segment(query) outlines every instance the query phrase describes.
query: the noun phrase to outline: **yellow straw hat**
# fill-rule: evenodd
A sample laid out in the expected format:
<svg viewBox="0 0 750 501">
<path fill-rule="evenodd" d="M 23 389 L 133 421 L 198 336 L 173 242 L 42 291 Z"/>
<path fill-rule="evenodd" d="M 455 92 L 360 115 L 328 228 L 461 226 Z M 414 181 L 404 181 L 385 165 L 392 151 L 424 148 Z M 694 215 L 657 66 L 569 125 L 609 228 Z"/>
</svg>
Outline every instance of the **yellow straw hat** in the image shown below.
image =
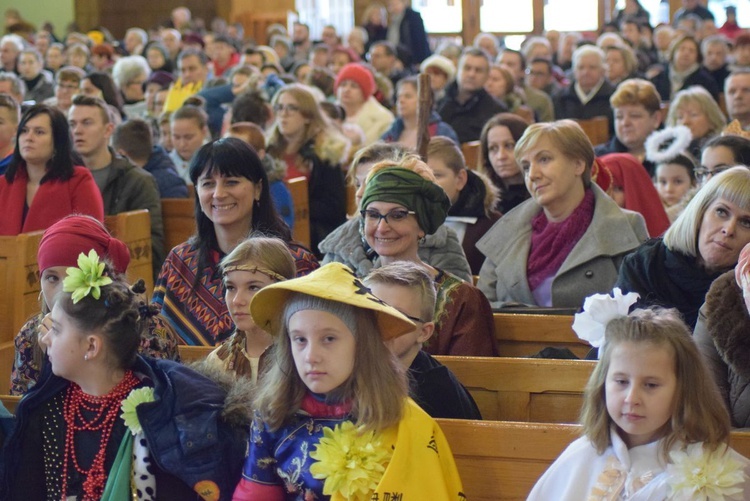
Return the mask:
<svg viewBox="0 0 750 501">
<path fill-rule="evenodd" d="M 365 309 L 371 310 L 375 315 L 379 331 L 383 340 L 389 340 L 415 330 L 416 325 L 396 309 L 389 306 L 373 294 L 349 268 L 340 263 L 329 263 L 306 276 L 268 285 L 256 293 L 250 304 L 250 312 L 256 325 L 273 335 L 281 332 L 281 318 L 286 302 L 293 293 L 300 293 Z"/>
</svg>

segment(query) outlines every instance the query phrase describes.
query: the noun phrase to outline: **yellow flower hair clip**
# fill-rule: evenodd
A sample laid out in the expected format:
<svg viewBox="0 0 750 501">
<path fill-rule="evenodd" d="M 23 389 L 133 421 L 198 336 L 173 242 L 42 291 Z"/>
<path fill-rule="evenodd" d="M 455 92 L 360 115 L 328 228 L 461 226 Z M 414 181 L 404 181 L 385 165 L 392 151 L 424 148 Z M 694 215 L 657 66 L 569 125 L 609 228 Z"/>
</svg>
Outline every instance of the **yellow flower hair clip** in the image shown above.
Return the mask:
<svg viewBox="0 0 750 501">
<path fill-rule="evenodd" d="M 112 279 L 104 274 L 105 264 L 99 260 L 98 254 L 92 248 L 88 255 L 81 253 L 78 258 L 78 267 L 68 267 L 66 271 L 67 275 L 63 282 L 63 292 L 72 292 L 72 298 L 74 305 L 82 299 L 90 294 L 95 299 L 99 299 L 101 295 L 101 287 L 112 283 Z"/>
</svg>

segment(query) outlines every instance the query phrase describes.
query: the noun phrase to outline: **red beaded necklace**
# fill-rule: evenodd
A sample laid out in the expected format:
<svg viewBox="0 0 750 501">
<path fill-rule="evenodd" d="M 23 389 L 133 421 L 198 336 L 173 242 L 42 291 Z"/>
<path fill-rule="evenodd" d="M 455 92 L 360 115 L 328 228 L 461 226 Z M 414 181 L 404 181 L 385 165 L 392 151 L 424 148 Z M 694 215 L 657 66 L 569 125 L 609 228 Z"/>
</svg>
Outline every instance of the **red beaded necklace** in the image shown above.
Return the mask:
<svg viewBox="0 0 750 501">
<path fill-rule="evenodd" d="M 103 493 L 107 476 L 104 466 L 106 448 L 119 411 L 121 402 L 139 382 L 131 370 L 126 372 L 122 380 L 107 394 L 99 397 L 88 395 L 82 391 L 79 385 L 71 383 L 67 389 L 63 405 L 63 414 L 66 425 L 62 480 L 62 495 L 64 500 L 67 493 L 68 467 L 70 463 L 80 475 L 86 477 L 83 484 L 84 496 L 84 501 L 95 501 L 100 499 Z M 89 469 L 84 469 L 79 465 L 75 452 L 75 434 L 82 431 L 101 432 L 101 436 L 99 449 Z M 85 418 L 83 411 L 95 414 L 90 420 Z"/>
</svg>

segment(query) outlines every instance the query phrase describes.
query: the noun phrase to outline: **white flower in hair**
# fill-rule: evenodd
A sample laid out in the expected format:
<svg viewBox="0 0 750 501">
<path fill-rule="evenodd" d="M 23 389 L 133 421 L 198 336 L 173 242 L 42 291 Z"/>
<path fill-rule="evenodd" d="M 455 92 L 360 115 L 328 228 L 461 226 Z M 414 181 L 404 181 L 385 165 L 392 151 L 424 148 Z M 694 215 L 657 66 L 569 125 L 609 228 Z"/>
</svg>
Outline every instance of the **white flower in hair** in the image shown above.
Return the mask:
<svg viewBox="0 0 750 501">
<path fill-rule="evenodd" d="M 692 135 L 689 128 L 679 124 L 678 126 L 668 127 L 660 131 L 656 131 L 649 135 L 645 142 L 646 159 L 656 164 L 668 162 L 673 159 L 679 154 L 687 151 L 692 140 Z"/>
<path fill-rule="evenodd" d="M 628 315 L 630 307 L 641 297 L 636 293 L 623 294 L 619 288 L 614 288 L 611 296 L 607 294 L 595 294 L 586 298 L 583 307 L 584 311 L 575 315 L 573 325 L 573 329 L 579 338 L 588 342 L 591 346 L 599 348 L 604 344 L 605 330 L 607 323 L 615 318 Z"/>
</svg>

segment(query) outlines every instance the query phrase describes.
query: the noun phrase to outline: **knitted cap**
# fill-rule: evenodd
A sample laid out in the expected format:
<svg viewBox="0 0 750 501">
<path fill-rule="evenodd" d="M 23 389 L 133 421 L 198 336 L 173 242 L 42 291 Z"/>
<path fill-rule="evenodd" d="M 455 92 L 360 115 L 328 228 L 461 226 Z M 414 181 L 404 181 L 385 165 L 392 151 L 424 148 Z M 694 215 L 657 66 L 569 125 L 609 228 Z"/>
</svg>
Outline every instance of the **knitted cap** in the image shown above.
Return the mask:
<svg viewBox="0 0 750 501">
<path fill-rule="evenodd" d="M 376 87 L 375 81 L 373 75 L 367 68 L 360 64 L 356 63 L 350 63 L 341 68 L 336 78 L 334 85 L 334 92 L 336 92 L 342 81 L 349 80 L 354 81 L 361 89 L 366 100 L 375 93 Z"/>
<path fill-rule="evenodd" d="M 145 86 L 151 83 L 155 83 L 160 85 L 161 89 L 166 89 L 173 83 L 175 79 L 173 75 L 165 71 L 159 70 L 151 74 L 148 79 L 144 85 L 145 89 Z"/>
<path fill-rule="evenodd" d="M 449 59 L 440 55 L 432 55 L 423 61 L 420 66 L 420 71 L 424 73 L 429 67 L 433 67 L 437 68 L 446 74 L 448 82 L 449 81 L 454 79 L 456 72 L 455 64 Z"/>
<path fill-rule="evenodd" d="M 102 223 L 90 217 L 82 216 L 69 216 L 49 227 L 44 233 L 37 252 L 37 258 L 40 272 L 55 266 L 76 267 L 80 253 L 87 253 L 93 249 L 99 255 L 112 262 L 115 269 L 118 273 L 125 273 L 130 260 L 129 250 L 123 242 L 111 236 Z"/>
<path fill-rule="evenodd" d="M 284 325 L 288 327 L 290 318 L 297 312 L 307 310 L 312 310 L 328 312 L 341 320 L 353 334 L 355 333 L 357 324 L 355 307 L 351 305 L 336 301 L 322 298 L 301 293 L 294 293 L 287 299 L 284 310 Z"/>
</svg>

